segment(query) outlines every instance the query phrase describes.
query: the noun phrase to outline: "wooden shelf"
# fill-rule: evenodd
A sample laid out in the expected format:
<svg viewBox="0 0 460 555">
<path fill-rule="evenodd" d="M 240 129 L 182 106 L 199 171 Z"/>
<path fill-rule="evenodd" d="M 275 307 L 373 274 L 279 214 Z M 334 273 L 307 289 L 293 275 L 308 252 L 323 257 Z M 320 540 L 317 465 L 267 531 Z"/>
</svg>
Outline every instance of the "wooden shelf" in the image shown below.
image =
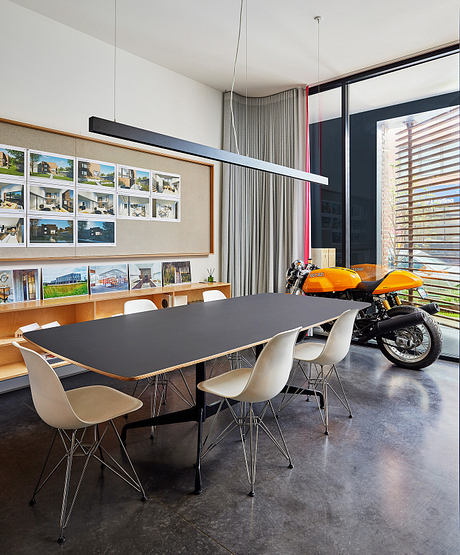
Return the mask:
<svg viewBox="0 0 460 555">
<path fill-rule="evenodd" d="M 192 283 L 130 291 L 120 291 L 54 299 L 3 304 L 0 305 L 0 381 L 28 375 L 20 353 L 12 344 L 15 340 L 19 343 L 28 343 L 24 338 L 15 338 L 14 335 L 19 327 L 36 322 L 40 325 L 56 320 L 62 325 L 80 322 L 107 317 L 123 312 L 123 306 L 127 299 L 146 298 L 152 300 L 160 310 L 164 301 L 169 304 L 169 296 L 182 295 L 187 295 L 188 303 L 202 300 L 203 291 L 211 289 L 217 289 L 223 292 L 229 298 L 231 294 L 231 287 L 229 283 L 218 282 L 212 283 L 204 282 L 202 283 Z M 62 361 L 50 364 L 54 367 L 64 366 L 69 363 Z"/>
</svg>

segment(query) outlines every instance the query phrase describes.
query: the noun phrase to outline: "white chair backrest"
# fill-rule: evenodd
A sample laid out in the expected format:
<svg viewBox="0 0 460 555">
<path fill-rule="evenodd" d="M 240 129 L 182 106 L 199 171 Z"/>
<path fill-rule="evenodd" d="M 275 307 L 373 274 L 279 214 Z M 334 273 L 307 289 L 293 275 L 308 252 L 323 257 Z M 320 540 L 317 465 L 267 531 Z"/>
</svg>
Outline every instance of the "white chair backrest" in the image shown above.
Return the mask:
<svg viewBox="0 0 460 555">
<path fill-rule="evenodd" d="M 268 400 L 279 394 L 287 382 L 292 368 L 294 347 L 301 328 L 296 328 L 276 335 L 268 342 L 260 354 L 252 371 L 247 384 L 241 395 L 245 397 L 252 402 L 260 402 Z"/>
<path fill-rule="evenodd" d="M 85 423 L 76 416 L 60 381 L 53 368 L 37 352 L 19 345 L 16 341 L 12 344 L 20 350 L 28 371 L 31 391 L 34 405 L 37 412 L 42 419 L 49 425 L 55 428 L 68 429 L 77 429 L 85 426 Z"/>
<path fill-rule="evenodd" d="M 136 299 L 134 300 L 130 300 L 125 302 L 124 307 L 124 315 L 129 314 L 136 313 L 153 310 L 157 310 L 157 306 L 149 299 Z"/>
<path fill-rule="evenodd" d="M 206 302 L 214 301 L 218 300 L 222 300 L 227 298 L 223 292 L 219 290 L 208 290 L 203 292 L 203 301 Z"/>
<path fill-rule="evenodd" d="M 359 309 L 352 309 L 344 312 L 335 322 L 330 332 L 324 348 L 321 353 L 315 361 L 316 364 L 325 365 L 331 365 L 336 364 L 343 360 L 349 352 L 354 324 Z"/>
</svg>

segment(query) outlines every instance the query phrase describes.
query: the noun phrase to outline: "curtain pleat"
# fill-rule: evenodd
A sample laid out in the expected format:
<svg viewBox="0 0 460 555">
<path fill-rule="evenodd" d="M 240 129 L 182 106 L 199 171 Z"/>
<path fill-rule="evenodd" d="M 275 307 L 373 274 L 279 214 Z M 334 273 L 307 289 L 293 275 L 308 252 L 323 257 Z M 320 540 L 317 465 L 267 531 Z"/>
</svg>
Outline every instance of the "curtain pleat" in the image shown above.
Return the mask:
<svg viewBox="0 0 460 555">
<path fill-rule="evenodd" d="M 224 164 L 222 195 L 222 280 L 232 283 L 233 296 L 284 291 L 286 268 L 292 260 L 303 256 L 305 215 L 305 187 L 303 182 Z M 233 94 L 233 107 L 236 131 L 240 154 L 299 169 L 305 170 L 305 133 L 306 125 L 305 102 L 305 89 L 298 88 L 263 98 L 247 98 Z M 237 151 L 232 127 L 230 105 L 230 93 L 224 93 L 224 132 L 223 145 L 226 150 Z"/>
</svg>

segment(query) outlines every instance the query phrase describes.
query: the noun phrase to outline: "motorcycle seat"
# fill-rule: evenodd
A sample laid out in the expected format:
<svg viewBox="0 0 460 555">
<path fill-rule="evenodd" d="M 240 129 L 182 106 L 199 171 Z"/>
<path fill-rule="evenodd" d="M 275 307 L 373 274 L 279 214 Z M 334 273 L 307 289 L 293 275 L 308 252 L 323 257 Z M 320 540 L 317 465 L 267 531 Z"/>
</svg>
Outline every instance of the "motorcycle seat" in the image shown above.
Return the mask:
<svg viewBox="0 0 460 555">
<path fill-rule="evenodd" d="M 356 289 L 364 291 L 371 293 L 376 289 L 389 274 L 388 272 L 387 274 L 380 279 L 375 281 L 361 281 L 356 288 Z"/>
</svg>

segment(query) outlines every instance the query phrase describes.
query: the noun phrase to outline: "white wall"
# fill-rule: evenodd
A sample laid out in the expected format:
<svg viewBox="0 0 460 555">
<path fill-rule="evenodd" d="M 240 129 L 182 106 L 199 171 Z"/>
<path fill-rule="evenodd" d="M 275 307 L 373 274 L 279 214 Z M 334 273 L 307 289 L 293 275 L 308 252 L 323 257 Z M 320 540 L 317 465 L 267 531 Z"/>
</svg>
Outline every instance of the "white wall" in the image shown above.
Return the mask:
<svg viewBox="0 0 460 555">
<path fill-rule="evenodd" d="M 88 118 L 92 115 L 112 119 L 114 115 L 113 92 L 114 48 L 103 42 L 6 0 L 0 0 L 0 49 L 4 62 L 1 72 L 0 99 L 0 117 L 26 122 L 88 136 Z M 119 121 L 220 148 L 222 135 L 222 93 L 127 52 L 117 50 L 116 117 Z M 197 281 L 204 279 L 207 267 L 215 267 L 218 278 L 219 260 L 221 167 L 215 164 L 215 255 L 192 259 L 192 280 Z"/>
</svg>

